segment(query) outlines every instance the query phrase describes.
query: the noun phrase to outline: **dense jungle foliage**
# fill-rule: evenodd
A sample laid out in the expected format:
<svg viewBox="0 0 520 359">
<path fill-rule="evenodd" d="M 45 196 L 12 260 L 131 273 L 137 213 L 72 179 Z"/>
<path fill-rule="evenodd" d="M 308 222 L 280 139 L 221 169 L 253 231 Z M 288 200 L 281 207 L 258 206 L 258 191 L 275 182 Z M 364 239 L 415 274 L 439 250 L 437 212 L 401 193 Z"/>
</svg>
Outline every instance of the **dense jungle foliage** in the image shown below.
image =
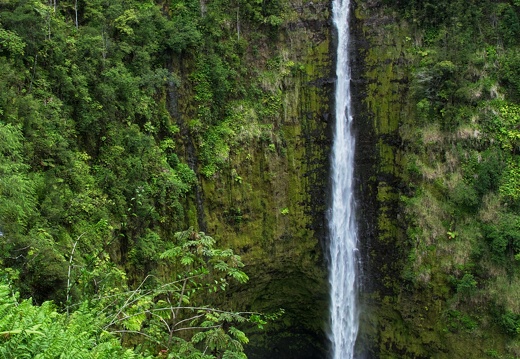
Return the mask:
<svg viewBox="0 0 520 359">
<path fill-rule="evenodd" d="M 254 189 L 275 194 L 309 178 L 275 178 L 286 170 L 268 171 L 270 165 L 292 153 L 288 136 L 307 136 L 304 148 L 314 140 L 312 134 L 282 131 L 283 121 L 294 116 L 287 94 L 310 84 L 294 84 L 299 75 L 322 69 L 294 61 L 288 51 L 320 25 L 316 13 L 327 13 L 328 7 L 281 0 L 91 0 L 0 0 L 0 352 L 3 357 L 95 357 L 244 358 L 245 328 L 263 326 L 268 318 L 253 312 L 238 312 L 233 308 L 216 308 L 232 283 L 243 284 L 248 280 L 240 257 L 200 231 L 207 230 L 198 206 L 202 182 L 209 194 L 219 194 L 217 183 L 231 190 L 253 193 L 253 179 L 245 177 L 261 170 L 263 182 L 273 185 Z M 393 244 L 386 252 L 393 260 L 374 264 L 382 275 L 372 279 L 384 288 L 374 294 L 378 308 L 363 324 L 375 357 L 388 358 L 520 358 L 520 1 L 464 0 L 355 0 L 360 49 L 366 39 L 369 48 L 360 56 L 364 73 L 355 77 L 366 82 L 366 92 L 355 96 L 377 117 L 389 116 L 389 124 L 377 123 L 376 134 L 392 131 L 376 141 L 381 163 L 375 182 L 392 170 L 399 179 L 390 190 L 380 184 L 376 199 L 392 214 L 377 220 L 379 246 Z M 209 209 L 222 212 L 225 225 L 242 240 L 249 230 L 262 232 L 262 245 L 301 259 L 301 267 L 317 264 L 316 244 L 303 240 L 309 235 L 298 227 L 297 206 L 278 201 L 271 209 L 262 198 L 252 201 L 244 194 L 238 206 Z M 275 274 L 280 281 L 268 288 L 274 271 L 265 272 L 265 287 L 291 297 L 308 298 L 322 305 L 318 269 L 308 291 L 303 275 L 273 250 L 272 256 L 291 272 Z M 301 317 L 297 318 L 315 331 L 322 331 L 324 319 Z M 249 170 L 259 151 L 267 165 Z M 294 107 L 318 106 L 319 99 L 308 95 L 310 104 L 296 103 Z M 254 222 L 251 208 L 263 210 L 263 221 Z M 288 47 L 268 48 L 282 37 Z M 261 226 L 276 225 L 290 229 L 278 232 Z M 255 257 L 267 254 L 246 243 Z M 288 36 L 288 29 L 301 32 L 300 38 Z M 328 52 L 326 36 L 319 51 Z M 288 191 L 300 203 L 303 195 Z M 286 290 L 289 279 L 298 284 Z M 264 299 L 276 301 L 267 290 Z M 313 21 L 299 21 L 301 13 Z M 313 308 L 297 308 L 312 315 Z M 230 155 L 241 158 L 231 165 Z M 314 143 L 325 148 L 328 141 Z M 320 114 L 324 124 L 329 116 Z"/>
<path fill-rule="evenodd" d="M 245 283 L 248 279 L 240 257 L 228 249 L 219 249 L 212 238 L 187 226 L 203 227 L 186 198 L 193 196 L 199 175 L 212 178 L 225 163 L 229 150 L 253 138 L 265 138 L 265 145 L 275 149 L 268 120 L 280 111 L 279 90 L 268 74 L 246 65 L 246 57 L 258 56 L 259 49 L 243 34 L 245 28 L 257 38 L 267 38 L 283 20 L 281 1 L 199 0 L 144 1 L 112 0 L 78 1 L 0 0 L 0 351 L 4 357 L 134 358 L 152 356 L 175 358 L 244 358 L 243 345 L 249 341 L 241 330 L 248 325 L 263 326 L 265 317 L 256 313 L 239 313 L 230 308 L 215 309 L 210 303 L 230 282 Z M 284 66 L 281 58 L 269 62 L 270 73 L 296 70 L 294 63 Z M 192 106 L 185 112 L 190 121 L 179 122 L 180 96 L 189 96 Z M 199 157 L 199 174 L 189 161 L 194 146 Z"/>
<path fill-rule="evenodd" d="M 400 101 L 402 105 L 394 138 L 399 154 L 400 173 L 398 231 L 406 232 L 407 243 L 398 243 L 401 279 L 384 279 L 387 288 L 393 288 L 394 297 L 388 297 L 382 301 L 399 306 L 399 316 L 389 315 L 381 336 L 379 350 L 381 357 L 462 358 L 467 357 L 514 358 L 520 357 L 520 18 L 520 2 L 476 0 L 468 1 L 401 1 L 379 1 L 387 18 L 395 18 L 399 25 L 384 23 L 386 33 L 399 34 L 400 39 L 392 39 L 397 50 L 393 65 L 406 68 L 405 85 L 407 89 Z"/>
</svg>

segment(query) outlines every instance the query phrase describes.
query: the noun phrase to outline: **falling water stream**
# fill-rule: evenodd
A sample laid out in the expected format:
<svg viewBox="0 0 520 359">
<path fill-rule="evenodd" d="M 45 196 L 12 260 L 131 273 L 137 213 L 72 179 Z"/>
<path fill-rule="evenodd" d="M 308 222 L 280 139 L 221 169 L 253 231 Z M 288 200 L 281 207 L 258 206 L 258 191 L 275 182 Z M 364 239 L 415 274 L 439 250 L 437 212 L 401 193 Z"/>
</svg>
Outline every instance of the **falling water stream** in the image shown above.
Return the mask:
<svg viewBox="0 0 520 359">
<path fill-rule="evenodd" d="M 336 120 L 333 147 L 331 157 L 331 173 L 332 189 L 331 207 L 329 213 L 330 246 L 329 251 L 330 312 L 330 329 L 329 338 L 331 343 L 332 359 L 354 359 L 354 348 L 358 331 L 357 286 L 357 231 L 353 182 L 355 139 L 352 132 L 352 115 L 350 86 L 351 76 L 349 61 L 349 50 L 350 35 L 349 26 L 350 0 L 333 0 L 333 21 L 338 34 L 337 43 L 336 87 L 335 92 L 335 114 Z"/>
</svg>

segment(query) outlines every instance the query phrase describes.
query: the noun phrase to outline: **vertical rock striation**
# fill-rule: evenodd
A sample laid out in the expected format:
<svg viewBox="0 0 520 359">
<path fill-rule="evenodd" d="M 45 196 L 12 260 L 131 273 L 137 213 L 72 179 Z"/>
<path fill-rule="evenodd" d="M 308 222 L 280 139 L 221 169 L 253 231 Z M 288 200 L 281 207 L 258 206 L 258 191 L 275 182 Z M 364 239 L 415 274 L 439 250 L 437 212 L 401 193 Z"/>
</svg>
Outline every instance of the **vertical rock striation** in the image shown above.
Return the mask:
<svg viewBox="0 0 520 359">
<path fill-rule="evenodd" d="M 281 111 L 272 117 L 269 123 L 261 122 L 262 134 L 238 146 L 232 147 L 222 169 L 208 179 L 199 173 L 200 194 L 190 200 L 189 207 L 197 212 L 188 215 L 190 224 L 205 224 L 208 232 L 224 246 L 229 246 L 243 257 L 250 280 L 247 286 L 234 288 L 231 296 L 222 300 L 237 309 L 270 312 L 283 308 L 285 313 L 281 320 L 268 325 L 265 331 L 250 332 L 249 358 L 324 358 L 327 349 L 325 329 L 328 307 L 327 273 L 324 262 L 323 247 L 326 236 L 325 210 L 327 206 L 329 154 L 331 139 L 331 108 L 333 85 L 332 75 L 333 69 L 329 1 L 297 1 L 286 3 L 285 20 L 276 33 L 255 44 L 257 54 L 251 58 L 251 66 L 262 70 L 269 70 L 269 66 L 279 66 L 276 79 L 266 79 L 261 85 L 281 100 Z M 179 129 L 186 128 L 190 119 L 189 88 L 181 89 L 187 96 L 178 96 L 180 110 Z M 195 162 L 187 137 L 183 136 L 186 156 Z M 240 37 L 249 37 L 248 28 L 244 24 L 240 28 Z M 203 203 L 198 203 L 197 198 L 203 198 Z"/>
</svg>

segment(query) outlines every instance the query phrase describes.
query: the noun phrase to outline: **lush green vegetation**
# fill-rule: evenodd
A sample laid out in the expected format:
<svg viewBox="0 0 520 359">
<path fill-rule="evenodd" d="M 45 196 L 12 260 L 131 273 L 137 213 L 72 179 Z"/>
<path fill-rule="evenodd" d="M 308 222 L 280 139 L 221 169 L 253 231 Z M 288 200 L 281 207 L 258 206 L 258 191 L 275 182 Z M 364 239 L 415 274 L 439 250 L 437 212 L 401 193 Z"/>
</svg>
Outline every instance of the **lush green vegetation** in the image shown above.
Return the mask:
<svg viewBox="0 0 520 359">
<path fill-rule="evenodd" d="M 280 303 L 282 296 L 311 301 L 312 305 L 326 307 L 319 246 L 306 228 L 310 223 L 303 211 L 312 211 L 305 190 L 324 200 L 321 191 L 312 187 L 327 172 L 318 167 L 328 144 L 326 95 L 310 91 L 311 84 L 329 81 L 315 74 L 332 66 L 322 58 L 329 51 L 326 37 L 305 49 L 321 64 L 299 63 L 292 49 L 301 50 L 328 9 L 312 2 L 304 7 L 281 0 L 60 1 L 0 0 L 0 303 L 0 349 L 5 357 L 50 356 L 66 345 L 74 357 L 111 357 L 242 358 L 245 342 L 244 327 L 262 325 L 265 317 L 210 305 L 231 298 L 223 294 L 231 282 L 242 284 L 247 278 L 234 251 L 218 248 L 210 237 L 186 227 L 202 227 L 196 194 L 202 184 L 208 206 L 211 227 L 223 231 L 243 254 L 288 268 L 286 272 L 260 263 L 250 275 L 262 281 L 262 295 L 241 292 L 240 306 L 248 299 Z M 382 165 L 377 175 L 378 234 L 388 260 L 381 262 L 380 318 L 378 354 L 382 357 L 520 357 L 520 209 L 518 205 L 520 194 L 520 4 L 517 0 L 357 1 L 358 15 L 377 18 L 365 32 L 371 46 L 366 57 L 367 105 L 376 118 L 377 145 Z M 301 329 L 322 333 L 321 311 L 292 303 L 294 316 L 278 327 L 281 332 L 292 319 Z M 283 25 L 293 20 L 292 29 L 306 28 L 298 37 Z M 386 174 L 399 175 L 400 187 Z"/>
<path fill-rule="evenodd" d="M 35 307 L 30 299 L 19 301 L 19 295 L 13 289 L 17 276 L 17 272 L 9 268 L 2 272 L 3 276 L 0 286 L 0 336 L 0 351 L 4 357 L 51 358 L 65 357 L 76 358 L 110 358 L 119 357 L 130 358 L 151 357 L 186 358 L 245 358 L 243 345 L 249 341 L 243 331 L 234 326 L 250 322 L 261 327 L 265 323 L 264 316 L 257 313 L 242 313 L 220 310 L 200 303 L 204 292 L 214 293 L 225 290 L 231 277 L 243 284 L 249 279 L 240 269 L 243 265 L 239 257 L 230 250 L 214 249 L 214 239 L 204 234 L 190 230 L 177 233 L 176 242 L 159 256 L 168 268 L 175 268 L 175 276 L 160 277 L 150 274 L 134 289 L 129 289 L 126 284 L 125 273 L 109 263 L 99 264 L 92 270 L 84 270 L 74 287 L 69 273 L 67 284 L 67 300 L 71 290 L 81 286 L 82 300 L 68 301 L 65 314 L 58 312 L 54 304 L 47 301 Z M 122 343 L 134 349 L 123 349 Z M 72 267 L 73 259 L 71 254 L 69 272 Z"/>
<path fill-rule="evenodd" d="M 250 46 L 251 36 L 267 40 L 284 20 L 282 1 L 135 1 L 76 1 L 0 0 L 0 230 L 1 298 L 0 347 L 5 357 L 54 357 L 67 346 L 71 357 L 124 357 L 159 356 L 173 358 L 244 358 L 243 346 L 248 340 L 238 326 L 261 325 L 265 322 L 257 313 L 239 313 L 210 306 L 228 286 L 228 278 L 243 284 L 249 279 L 241 269 L 241 259 L 230 250 L 216 249 L 212 238 L 192 230 L 180 232 L 189 225 L 198 225 L 187 201 L 197 185 L 197 176 L 186 152 L 194 145 L 203 177 L 211 178 L 228 166 L 229 151 L 254 138 L 274 147 L 276 136 L 271 123 L 281 110 L 278 72 L 296 66 L 277 58 L 267 72 L 250 67 L 244 62 L 261 51 Z M 19 322 L 21 312 L 32 313 Z M 181 115 L 179 107 L 188 107 Z"/>
<path fill-rule="evenodd" d="M 401 280 L 386 283 L 389 288 L 393 285 L 401 300 L 409 305 L 411 309 L 401 309 L 405 324 L 413 334 L 407 339 L 392 340 L 413 343 L 404 349 L 410 356 L 430 357 L 445 350 L 449 357 L 456 357 L 465 351 L 467 356 L 512 358 L 520 355 L 520 310 L 518 299 L 520 271 L 520 209 L 519 205 L 520 125 L 519 59 L 520 39 L 520 3 L 516 1 L 480 1 L 385 1 L 387 14 L 401 18 L 400 33 L 403 37 L 396 41 L 401 49 L 399 65 L 405 67 L 407 92 L 403 97 L 407 102 L 399 114 L 400 160 L 402 167 L 399 207 L 405 214 L 399 227 L 406 231 L 407 245 L 399 248 L 403 262 Z M 414 336 L 423 340 L 419 347 L 415 347 Z M 386 355 L 392 351 L 385 348 Z"/>
</svg>

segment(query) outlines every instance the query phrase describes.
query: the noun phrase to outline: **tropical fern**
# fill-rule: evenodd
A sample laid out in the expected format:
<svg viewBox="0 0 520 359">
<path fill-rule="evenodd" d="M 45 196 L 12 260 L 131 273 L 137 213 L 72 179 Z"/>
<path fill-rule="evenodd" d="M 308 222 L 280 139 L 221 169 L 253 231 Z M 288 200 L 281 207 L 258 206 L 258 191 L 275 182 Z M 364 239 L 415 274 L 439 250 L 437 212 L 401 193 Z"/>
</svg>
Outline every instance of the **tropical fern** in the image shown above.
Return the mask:
<svg viewBox="0 0 520 359">
<path fill-rule="evenodd" d="M 130 350 L 125 350 L 115 336 L 101 331 L 100 318 L 89 311 L 85 305 L 69 316 L 58 313 L 51 302 L 45 302 L 40 306 L 34 306 L 30 299 L 19 302 L 6 284 L 0 283 L 0 358 L 57 359 L 104 359 L 121 358 L 134 359 L 143 358 Z"/>
</svg>

